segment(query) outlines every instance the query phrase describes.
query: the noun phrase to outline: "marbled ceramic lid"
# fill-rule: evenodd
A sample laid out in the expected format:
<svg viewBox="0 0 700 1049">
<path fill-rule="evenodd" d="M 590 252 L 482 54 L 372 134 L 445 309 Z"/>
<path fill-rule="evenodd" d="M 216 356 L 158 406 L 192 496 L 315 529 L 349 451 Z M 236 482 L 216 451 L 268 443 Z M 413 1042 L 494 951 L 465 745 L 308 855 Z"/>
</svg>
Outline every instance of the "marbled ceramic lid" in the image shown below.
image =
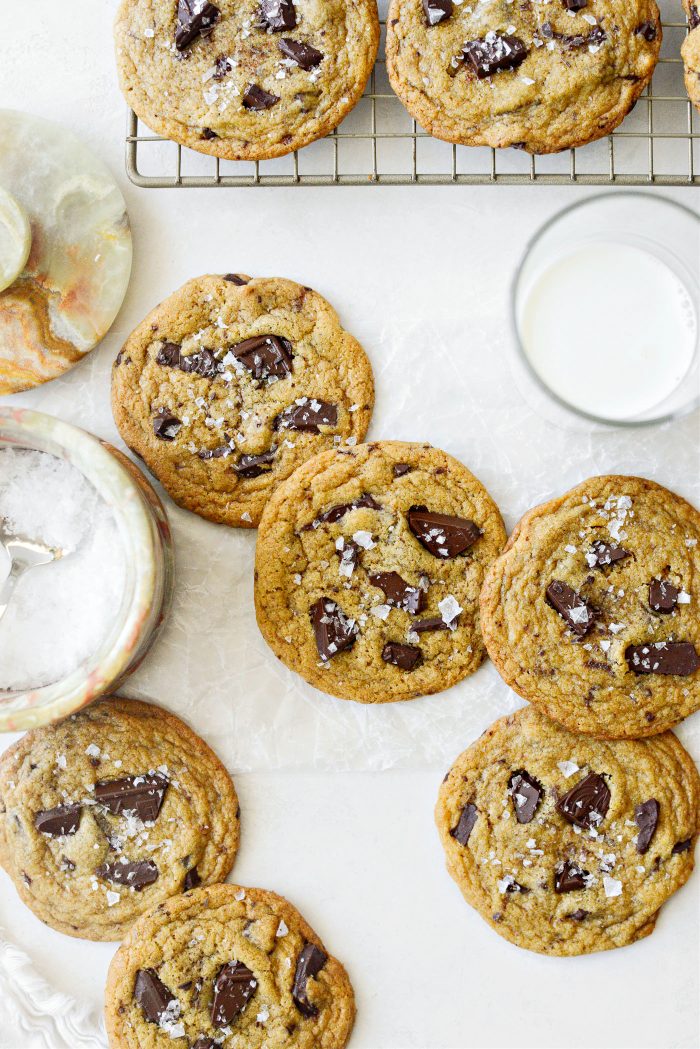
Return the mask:
<svg viewBox="0 0 700 1049">
<path fill-rule="evenodd" d="M 54 378 L 72 367 L 101 340 L 113 322 L 126 294 L 131 269 L 132 241 L 124 199 L 110 172 L 77 137 L 58 125 L 32 115 L 0 109 L 0 187 L 10 194 L 27 216 L 31 229 L 31 249 L 24 270 L 0 295 L 0 394 L 19 392 Z"/>
</svg>

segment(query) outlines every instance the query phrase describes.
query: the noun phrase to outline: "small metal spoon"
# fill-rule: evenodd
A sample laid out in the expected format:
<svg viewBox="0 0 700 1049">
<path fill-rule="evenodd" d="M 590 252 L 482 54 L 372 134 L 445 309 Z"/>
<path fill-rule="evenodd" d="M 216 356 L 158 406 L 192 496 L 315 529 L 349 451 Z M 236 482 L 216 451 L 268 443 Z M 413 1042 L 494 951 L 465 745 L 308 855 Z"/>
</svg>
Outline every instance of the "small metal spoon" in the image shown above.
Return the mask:
<svg viewBox="0 0 700 1049">
<path fill-rule="evenodd" d="M 4 524 L 0 519 L 0 542 L 7 552 L 11 565 L 9 574 L 0 587 L 0 620 L 4 615 L 18 581 L 30 569 L 59 559 L 66 555 L 69 551 L 49 546 L 40 542 L 9 534 L 5 529 Z"/>
</svg>

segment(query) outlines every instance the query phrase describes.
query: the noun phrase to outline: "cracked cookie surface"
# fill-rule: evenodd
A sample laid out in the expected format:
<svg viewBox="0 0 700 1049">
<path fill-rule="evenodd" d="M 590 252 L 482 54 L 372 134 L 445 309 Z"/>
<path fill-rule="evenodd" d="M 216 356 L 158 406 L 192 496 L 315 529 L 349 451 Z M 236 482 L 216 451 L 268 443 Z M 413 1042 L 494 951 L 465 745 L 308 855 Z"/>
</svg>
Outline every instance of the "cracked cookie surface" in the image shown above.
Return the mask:
<svg viewBox="0 0 700 1049">
<path fill-rule="evenodd" d="M 280 660 L 318 688 L 337 697 L 370 703 L 404 700 L 446 689 L 477 669 L 486 655 L 480 633 L 478 597 L 485 571 L 503 547 L 506 533 L 497 507 L 481 483 L 458 461 L 430 445 L 385 441 L 322 454 L 304 465 L 278 489 L 266 508 L 257 538 L 255 595 L 257 618 L 263 636 Z"/>
<path fill-rule="evenodd" d="M 516 527 L 502 556 L 489 569 L 481 596 L 482 631 L 489 654 L 505 681 L 520 695 L 572 730 L 606 738 L 643 737 L 667 730 L 700 707 L 700 514 L 685 500 L 656 483 L 637 477 L 605 476 L 589 479 L 569 492 L 528 512 Z"/>
<path fill-rule="evenodd" d="M 700 779 L 690 756 L 670 731 L 649 740 L 604 741 L 573 734 L 528 706 L 492 725 L 454 764 L 441 785 L 435 817 L 450 872 L 465 898 L 498 933 L 522 948 L 553 955 L 576 955 L 624 946 L 652 933 L 661 906 L 689 877 L 694 867 L 694 850 L 700 827 Z"/>
<path fill-rule="evenodd" d="M 115 22 L 116 55 L 121 87 L 129 105 L 153 131 L 198 151 L 229 160 L 259 160 L 285 155 L 329 133 L 359 101 L 373 66 L 380 38 L 376 0 L 217 0 L 216 4 L 195 0 L 122 0 Z"/>
<path fill-rule="evenodd" d="M 355 1012 L 353 991 L 346 973 L 294 907 L 286 899 L 266 890 L 229 885 L 214 885 L 171 900 L 142 917 L 121 946 L 110 966 L 106 991 L 106 1018 L 110 1049 L 165 1049 L 183 1038 L 191 1049 L 345 1049 L 352 1029 Z"/>
<path fill-rule="evenodd" d="M 624 119 L 651 78 L 660 51 L 662 32 L 658 8 L 654 0 L 527 0 L 523 3 L 492 0 L 460 5 L 448 0 L 392 0 L 387 21 L 387 66 L 392 86 L 410 113 L 426 131 L 439 138 L 468 145 L 517 146 L 533 153 L 550 153 L 585 144 L 611 132 Z"/>
<path fill-rule="evenodd" d="M 683 0 L 686 13 L 688 19 L 689 33 L 682 45 L 681 52 L 684 65 L 686 88 L 690 99 L 694 106 L 700 111 L 700 4 L 694 0 Z"/>
<path fill-rule="evenodd" d="M 113 697 L 93 704 L 60 723 L 29 732 L 0 758 L 0 862 L 12 879 L 24 903 L 46 924 L 69 935 L 96 940 L 119 940 L 138 917 L 153 906 L 196 885 L 223 880 L 232 867 L 239 843 L 238 801 L 230 777 L 209 747 L 177 718 L 155 705 Z"/>
<path fill-rule="evenodd" d="M 176 503 L 216 522 L 243 527 L 256 527 L 269 494 L 305 460 L 327 448 L 364 439 L 375 398 L 371 365 L 360 344 L 341 327 L 337 314 L 326 300 L 312 290 L 285 279 L 250 278 L 231 274 L 194 278 L 153 310 L 129 337 L 113 365 L 112 404 L 115 421 L 125 442 L 142 458 Z"/>
</svg>

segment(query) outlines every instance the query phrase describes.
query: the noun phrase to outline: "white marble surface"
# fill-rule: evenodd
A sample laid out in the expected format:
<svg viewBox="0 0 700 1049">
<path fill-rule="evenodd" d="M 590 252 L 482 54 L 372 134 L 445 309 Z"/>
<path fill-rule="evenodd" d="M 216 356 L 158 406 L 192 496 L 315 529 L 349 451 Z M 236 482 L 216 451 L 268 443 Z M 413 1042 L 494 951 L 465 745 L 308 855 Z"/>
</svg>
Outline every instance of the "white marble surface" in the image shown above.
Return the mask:
<svg viewBox="0 0 700 1049">
<path fill-rule="evenodd" d="M 495 715 L 517 702 L 488 667 L 448 699 L 450 717 L 436 703 L 393 717 L 391 761 L 368 713 L 335 715 L 330 737 L 302 735 L 293 748 L 283 746 L 297 701 L 321 716 L 327 703 L 279 675 L 243 610 L 249 602 L 247 564 L 253 541 L 174 511 L 180 573 L 174 616 L 162 642 L 131 687 L 184 712 L 233 768 L 267 769 L 238 775 L 245 834 L 234 876 L 243 883 L 264 885 L 290 896 L 348 967 L 357 991 L 359 1012 L 352 1049 L 465 1049 L 469 1047 L 692 1047 L 700 1042 L 700 881 L 697 877 L 666 907 L 654 936 L 627 950 L 561 962 L 520 952 L 492 933 L 466 905 L 445 873 L 431 811 L 446 757 L 460 751 Z M 114 79 L 110 24 L 115 0 L 32 0 L 30 18 L 13 18 L 0 39 L 0 96 L 3 106 L 22 108 L 62 122 L 83 136 L 114 171 L 125 194 L 134 230 L 135 267 L 126 303 L 105 342 L 69 375 L 19 399 L 118 441 L 109 411 L 108 370 L 123 338 L 153 305 L 193 274 L 234 270 L 299 278 L 329 296 L 377 366 L 379 395 L 372 435 L 429 438 L 465 459 L 491 488 L 511 526 L 527 505 L 599 469 L 640 470 L 666 480 L 698 502 L 697 417 L 672 430 L 625 438 L 563 430 L 534 415 L 511 381 L 505 358 L 509 344 L 507 297 L 510 275 L 529 236 L 545 218 L 586 191 L 567 188 L 324 189 L 245 191 L 143 191 L 130 186 L 123 173 L 124 108 Z M 0 879 L 0 927 L 31 956 L 35 973 L 1 961 L 0 1044 L 4 1049 L 76 1046 L 80 1031 L 89 1046 L 112 946 L 73 941 L 44 928 L 18 904 L 9 880 Z M 249 699 L 250 679 L 231 678 L 229 660 L 246 649 L 262 682 L 256 695 L 267 736 L 255 721 L 236 717 Z M 308 771 L 334 767 L 352 717 L 358 722 L 351 767 L 412 766 L 385 772 Z M 206 566 L 213 553 L 230 558 L 225 607 Z M 700 755 L 698 717 L 682 732 L 687 743 Z M 201 667 L 182 642 L 194 629 L 201 648 Z M 667 193 L 697 208 L 695 190 Z M 67 1014 L 73 1027 L 44 1021 Z M 79 1000 L 77 1013 L 55 991 Z"/>
</svg>

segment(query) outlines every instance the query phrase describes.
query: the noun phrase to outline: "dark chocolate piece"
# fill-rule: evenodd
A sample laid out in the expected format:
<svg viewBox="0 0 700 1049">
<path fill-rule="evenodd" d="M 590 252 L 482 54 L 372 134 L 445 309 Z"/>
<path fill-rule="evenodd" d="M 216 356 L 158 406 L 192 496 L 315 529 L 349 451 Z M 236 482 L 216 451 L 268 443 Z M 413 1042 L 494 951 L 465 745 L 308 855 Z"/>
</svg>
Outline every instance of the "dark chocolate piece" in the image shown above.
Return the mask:
<svg viewBox="0 0 700 1049">
<path fill-rule="evenodd" d="M 663 642 L 627 646 L 625 655 L 629 668 L 634 674 L 655 674 L 671 676 L 688 676 L 696 672 L 700 667 L 700 659 L 693 644 L 688 642 L 674 642 L 667 641 Z"/>
<path fill-rule="evenodd" d="M 176 368 L 188 374 L 194 374 L 204 378 L 214 378 L 223 370 L 214 353 L 209 348 L 186 355 L 182 354 L 181 347 L 173 342 L 165 342 L 156 358 L 156 362 L 163 366 Z"/>
<path fill-rule="evenodd" d="M 261 0 L 260 9 L 260 18 L 263 26 L 275 32 L 294 29 L 297 23 L 295 6 L 292 0 Z"/>
<path fill-rule="evenodd" d="M 611 797 L 610 789 L 602 775 L 592 772 L 581 780 L 556 803 L 557 811 L 570 823 L 583 829 L 596 828 L 602 822 L 607 813 Z"/>
<path fill-rule="evenodd" d="M 510 778 L 509 785 L 518 823 L 525 824 L 531 822 L 542 798 L 544 791 L 541 783 L 523 769 L 515 771 Z"/>
<path fill-rule="evenodd" d="M 220 11 L 215 5 L 205 0 L 178 0 L 177 13 L 177 20 L 175 32 L 175 43 L 178 51 L 184 51 L 198 37 L 204 37 L 210 34 L 220 17 Z"/>
<path fill-rule="evenodd" d="M 449 625 L 439 616 L 435 616 L 419 620 L 411 624 L 410 628 L 411 632 L 415 632 L 419 634 L 439 630 L 446 630 L 451 629 L 451 625 L 456 623 L 459 617 L 455 617 Z"/>
<path fill-rule="evenodd" d="M 674 611 L 677 605 L 679 590 L 672 584 L 666 581 L 658 579 L 652 579 L 649 585 L 649 593 L 648 600 L 649 606 L 653 611 L 664 614 L 668 614 Z"/>
<path fill-rule="evenodd" d="M 292 374 L 293 368 L 293 356 L 291 343 L 285 338 L 272 334 L 266 334 L 246 339 L 229 347 L 230 351 L 252 374 L 254 379 L 263 380 L 271 377 L 282 379 Z"/>
<path fill-rule="evenodd" d="M 459 517 L 431 511 L 424 506 L 412 506 L 408 512 L 408 524 L 411 531 L 425 549 L 435 556 L 443 559 L 452 558 L 463 553 L 473 545 L 483 533 L 473 521 Z"/>
<path fill-rule="evenodd" d="M 635 810 L 635 821 L 639 829 L 636 845 L 637 852 L 643 854 L 647 852 L 657 827 L 660 809 L 659 802 L 652 798 L 638 805 Z"/>
<path fill-rule="evenodd" d="M 113 883 L 127 886 L 139 891 L 158 880 L 159 872 L 155 863 L 150 860 L 140 860 L 142 861 L 124 862 L 119 861 L 109 864 L 104 864 L 95 870 L 95 874 L 102 879 Z"/>
<path fill-rule="evenodd" d="M 585 8 L 588 4 L 588 0 L 562 0 L 563 5 L 567 10 L 571 11 L 576 12 Z"/>
<path fill-rule="evenodd" d="M 251 970 L 240 961 L 231 961 L 221 967 L 214 982 L 211 1012 L 211 1022 L 214 1027 L 221 1028 L 230 1024 L 244 1009 L 247 1003 L 256 991 L 258 983 Z"/>
<path fill-rule="evenodd" d="M 308 71 L 318 66 L 325 56 L 322 52 L 311 45 L 303 42 L 288 38 L 283 38 L 278 42 L 278 46 L 283 55 L 293 61 L 303 70 Z"/>
<path fill-rule="evenodd" d="M 618 546 L 599 540 L 595 540 L 592 544 L 590 552 L 587 559 L 590 567 L 599 568 L 616 563 L 627 558 L 631 555 L 630 551 Z M 594 562 L 591 558 L 595 558 Z"/>
<path fill-rule="evenodd" d="M 159 773 L 148 773 L 136 776 L 130 776 L 114 780 L 100 781 L 95 786 L 94 799 L 114 814 L 132 811 L 144 822 L 154 821 L 158 816 L 169 782 L 165 776 Z"/>
<path fill-rule="evenodd" d="M 584 637 L 592 625 L 595 617 L 593 611 L 586 601 L 567 584 L 559 580 L 552 580 L 546 589 L 546 598 L 551 607 L 563 618 L 573 633 L 580 637 Z"/>
<path fill-rule="evenodd" d="M 314 398 L 303 397 L 283 411 L 275 420 L 275 429 L 293 430 L 319 433 L 321 426 L 336 426 L 338 421 L 338 410 L 336 405 Z"/>
<path fill-rule="evenodd" d="M 198 872 L 196 866 L 187 871 L 183 884 L 183 890 L 186 892 L 198 887 L 201 883 L 201 877 Z"/>
<path fill-rule="evenodd" d="M 418 665 L 421 659 L 422 655 L 420 648 L 416 646 L 395 642 L 387 642 L 382 651 L 382 660 L 396 666 L 405 671 L 411 671 Z"/>
<path fill-rule="evenodd" d="M 478 811 L 476 807 L 473 803 L 468 803 L 463 808 L 458 822 L 456 826 L 450 830 L 450 834 L 461 846 L 466 846 L 478 817 Z"/>
<path fill-rule="evenodd" d="M 590 912 L 582 909 L 578 909 L 565 917 L 569 919 L 576 921 L 582 921 L 588 916 Z"/>
<path fill-rule="evenodd" d="M 180 1006 L 177 998 L 162 982 L 154 969 L 150 968 L 137 971 L 134 989 L 134 998 L 141 1007 L 147 1021 L 158 1025 L 165 1014 L 172 1015 L 174 1020 L 179 1014 Z"/>
<path fill-rule="evenodd" d="M 366 493 L 350 503 L 338 504 L 321 514 L 301 530 L 306 531 L 317 528 L 321 524 L 328 523 L 330 524 L 335 523 L 352 510 L 360 508 L 368 508 L 378 510 L 382 509 L 370 494 Z"/>
<path fill-rule="evenodd" d="M 308 1018 L 316 1016 L 318 1011 L 316 1006 L 311 1003 L 308 997 L 308 981 L 316 977 L 323 968 L 328 960 L 326 954 L 314 944 L 306 943 L 298 957 L 292 991 L 292 996 L 297 1008 L 302 1015 Z"/>
<path fill-rule="evenodd" d="M 227 457 L 234 453 L 230 444 L 224 444 L 210 449 L 200 449 L 197 453 L 198 458 L 204 461 Z"/>
<path fill-rule="evenodd" d="M 244 108 L 253 111 L 264 111 L 271 108 L 280 101 L 280 97 L 267 91 L 258 85 L 250 83 L 246 86 L 242 98 L 242 104 Z"/>
<path fill-rule="evenodd" d="M 565 50 L 574 50 L 586 47 L 592 47 L 599 48 L 607 39 L 607 34 L 601 25 L 594 26 L 588 34 L 569 35 L 560 33 L 554 30 L 550 22 L 544 22 L 540 28 L 541 35 L 546 39 L 558 41 Z"/>
<path fill-rule="evenodd" d="M 413 470 L 412 466 L 406 463 L 397 463 L 393 465 L 393 473 L 395 478 L 398 478 L 407 474 Z"/>
<path fill-rule="evenodd" d="M 514 70 L 522 64 L 529 54 L 529 50 L 523 41 L 517 36 L 492 32 L 484 38 L 468 41 L 463 45 L 462 60 L 480 79 L 488 78 L 495 73 Z"/>
<path fill-rule="evenodd" d="M 349 619 L 332 599 L 321 598 L 311 608 L 312 623 L 319 655 L 322 662 L 327 662 L 338 653 L 353 646 L 357 638 L 357 627 L 354 621 Z"/>
<path fill-rule="evenodd" d="M 220 1049 L 222 1043 L 214 1041 L 211 1037 L 206 1036 L 201 1036 L 192 1044 L 192 1049 Z"/>
<path fill-rule="evenodd" d="M 657 27 L 655 23 L 650 21 L 642 22 L 634 31 L 634 34 L 643 36 L 646 41 L 651 42 L 655 41 L 657 37 Z"/>
<path fill-rule="evenodd" d="M 426 20 L 428 26 L 433 26 L 442 23 L 451 17 L 454 8 L 452 0 L 423 0 L 423 8 Z"/>
<path fill-rule="evenodd" d="M 690 850 L 692 842 L 691 838 L 684 840 L 679 842 L 674 845 L 672 849 L 672 854 L 681 854 L 686 852 Z"/>
<path fill-rule="evenodd" d="M 277 449 L 274 447 L 265 452 L 258 455 L 243 454 L 239 461 L 233 465 L 233 469 L 238 476 L 249 479 L 254 478 L 268 471 L 274 461 Z"/>
<path fill-rule="evenodd" d="M 554 888 L 556 893 L 561 894 L 579 890 L 586 888 L 586 879 L 589 875 L 589 873 L 570 861 L 565 861 L 559 865 L 555 871 L 554 880 Z"/>
<path fill-rule="evenodd" d="M 224 275 L 223 279 L 237 286 L 244 286 L 249 283 L 249 279 L 239 274 L 229 273 Z"/>
<path fill-rule="evenodd" d="M 158 413 L 153 419 L 153 430 L 156 437 L 162 440 L 169 441 L 173 441 L 176 437 L 182 425 L 182 421 L 165 409 L 159 409 Z"/>
<path fill-rule="evenodd" d="M 406 582 L 396 571 L 369 574 L 369 582 L 384 592 L 386 603 L 393 607 L 398 608 L 415 615 L 422 610 L 425 604 L 425 592 L 422 588 L 414 586 Z"/>
<path fill-rule="evenodd" d="M 51 809 L 38 812 L 35 816 L 34 821 L 35 828 L 42 833 L 54 837 L 66 836 L 75 834 L 79 827 L 81 819 L 82 811 L 80 804 L 64 804 Z"/>
</svg>

